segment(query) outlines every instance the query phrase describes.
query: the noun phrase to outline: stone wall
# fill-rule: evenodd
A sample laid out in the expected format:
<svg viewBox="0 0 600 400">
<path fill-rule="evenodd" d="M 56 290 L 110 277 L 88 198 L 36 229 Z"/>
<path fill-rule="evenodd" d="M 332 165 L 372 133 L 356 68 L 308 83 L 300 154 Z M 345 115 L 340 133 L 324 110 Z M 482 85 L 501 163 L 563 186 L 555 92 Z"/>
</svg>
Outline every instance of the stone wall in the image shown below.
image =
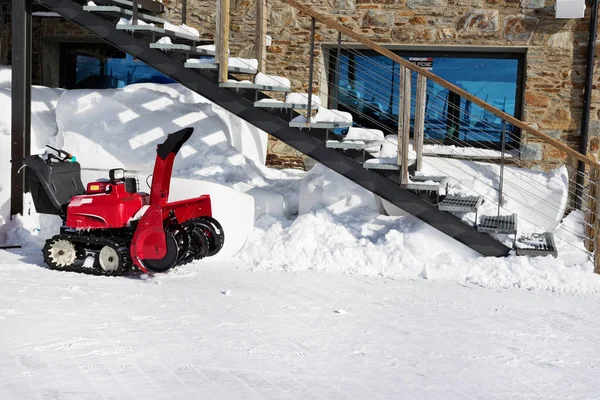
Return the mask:
<svg viewBox="0 0 600 400">
<path fill-rule="evenodd" d="M 422 45 L 425 50 L 430 46 L 515 46 L 527 48 L 526 73 L 523 119 L 548 134 L 578 148 L 584 84 L 590 9 L 588 4 L 585 19 L 560 20 L 554 17 L 554 0 L 314 0 L 310 2 L 304 0 L 306 4 L 379 43 L 393 45 Z M 273 39 L 267 53 L 267 73 L 289 77 L 295 90 L 307 90 L 310 20 L 295 9 L 277 0 L 270 0 L 268 6 L 268 33 Z M 231 0 L 231 50 L 236 56 L 251 57 L 253 53 L 255 6 L 252 0 Z M 188 9 L 191 13 L 188 24 L 198 27 L 201 31 L 214 32 L 214 2 L 188 0 Z M 600 95 L 598 91 L 600 80 L 600 67 L 596 65 L 590 129 L 590 148 L 592 155 L 597 156 L 600 149 Z M 527 144 L 527 154 L 551 164 L 564 161 L 564 155 L 526 135 L 522 141 Z M 332 44 L 336 39 L 336 32 L 324 29 L 317 23 L 318 42 Z M 321 76 L 317 74 L 314 80 L 314 90 L 318 94 Z M 178 6 L 177 2 L 171 1 L 171 6 Z"/>
</svg>

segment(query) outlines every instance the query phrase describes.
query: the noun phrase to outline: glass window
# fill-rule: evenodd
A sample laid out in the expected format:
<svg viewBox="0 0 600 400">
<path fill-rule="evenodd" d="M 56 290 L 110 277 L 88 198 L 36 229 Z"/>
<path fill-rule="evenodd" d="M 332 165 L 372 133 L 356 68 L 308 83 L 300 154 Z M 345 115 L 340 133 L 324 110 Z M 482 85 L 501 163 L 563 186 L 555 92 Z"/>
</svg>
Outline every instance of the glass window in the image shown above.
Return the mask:
<svg viewBox="0 0 600 400">
<path fill-rule="evenodd" d="M 69 48 L 70 53 L 66 61 L 67 65 L 63 67 L 65 72 L 63 86 L 68 89 L 103 89 L 118 88 L 137 83 L 176 83 L 173 79 L 163 74 L 144 63 L 128 55 L 123 56 L 103 54 L 97 57 L 88 53 L 103 53 L 96 48 L 86 49 Z M 75 71 L 74 75 L 68 71 Z"/>
<path fill-rule="evenodd" d="M 389 133 L 397 133 L 399 100 L 399 66 L 388 58 L 371 52 L 349 51 L 341 55 L 339 63 L 339 77 L 338 108 L 353 113 L 356 124 L 361 126 L 384 129 Z M 520 96 L 522 61 L 521 54 L 501 55 L 487 54 L 479 56 L 466 54 L 450 55 L 428 55 L 412 53 L 414 54 L 400 54 L 406 59 L 426 57 L 432 64 L 430 68 L 433 73 L 511 115 L 520 118 Z M 427 141 L 454 144 L 500 143 L 502 130 L 502 120 L 486 110 L 428 80 L 425 116 L 425 137 Z M 412 127 L 414 123 L 414 107 L 416 99 L 416 74 L 413 73 L 411 88 Z M 506 125 L 507 143 L 517 139 L 512 126 Z M 335 51 L 331 55 L 335 61 Z M 331 86 L 335 90 L 335 81 Z"/>
</svg>

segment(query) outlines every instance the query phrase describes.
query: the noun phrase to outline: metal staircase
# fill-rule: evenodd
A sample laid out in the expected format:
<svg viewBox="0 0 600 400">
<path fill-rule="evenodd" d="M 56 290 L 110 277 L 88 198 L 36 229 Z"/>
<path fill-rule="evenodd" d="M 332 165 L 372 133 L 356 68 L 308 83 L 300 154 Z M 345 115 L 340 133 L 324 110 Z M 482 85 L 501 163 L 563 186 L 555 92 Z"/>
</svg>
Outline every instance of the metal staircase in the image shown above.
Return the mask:
<svg viewBox="0 0 600 400">
<path fill-rule="evenodd" d="M 270 98 L 263 92 L 286 93 L 292 91 L 284 84 L 267 85 L 248 81 L 240 82 L 238 74 L 256 75 L 257 69 L 229 65 L 229 80 L 219 84 L 217 66 L 210 58 L 195 62 L 194 56 L 214 56 L 214 50 L 208 42 L 191 34 L 165 29 L 166 21 L 143 8 L 134 13 L 130 2 L 122 0 L 113 1 L 103 0 L 100 5 L 84 6 L 73 0 L 35 0 L 53 11 L 86 29 L 102 39 L 165 74 L 253 125 L 265 131 L 299 151 L 383 198 L 485 256 L 507 256 L 512 249 L 488 233 L 514 235 L 515 242 L 522 240 L 516 237 L 516 218 L 484 216 L 478 224 L 477 213 L 483 197 L 448 195 L 446 190 L 447 176 L 426 176 L 415 173 L 416 160 L 406 158 L 404 164 L 410 175 L 410 179 L 401 183 L 399 159 L 377 158 L 368 150 L 381 145 L 382 140 L 347 139 L 341 140 L 329 140 L 329 129 L 352 126 L 352 122 L 331 122 L 308 119 L 295 111 L 314 108 L 310 94 L 306 103 L 284 102 Z M 514 247 L 522 255 L 557 255 L 551 233 L 543 232 L 533 239 L 525 237 L 526 245 L 515 243 Z M 133 18 L 146 22 L 142 25 L 116 24 L 120 18 Z M 471 225 L 460 218 L 460 213 L 476 213 L 475 224 Z"/>
</svg>

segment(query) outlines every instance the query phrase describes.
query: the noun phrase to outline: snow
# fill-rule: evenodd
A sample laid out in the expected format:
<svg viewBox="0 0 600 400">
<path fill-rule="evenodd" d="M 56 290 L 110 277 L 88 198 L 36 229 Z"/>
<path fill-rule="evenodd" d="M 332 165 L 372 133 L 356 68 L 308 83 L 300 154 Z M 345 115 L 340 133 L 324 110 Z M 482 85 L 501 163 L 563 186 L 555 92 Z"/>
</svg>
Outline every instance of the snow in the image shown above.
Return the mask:
<svg viewBox="0 0 600 400">
<path fill-rule="evenodd" d="M 200 36 L 198 30 L 192 27 L 185 25 L 174 25 L 168 22 L 165 22 L 163 26 L 165 30 L 167 30 L 188 35 L 192 35 L 193 36 L 198 37 Z"/>
<path fill-rule="evenodd" d="M 122 17 L 121 17 L 117 23 L 117 26 L 122 25 L 133 25 L 133 18 L 129 19 Z M 138 18 L 137 25 L 144 25 L 155 26 L 155 24 L 153 23 L 148 23 Z"/>
<path fill-rule="evenodd" d="M 11 67 L 9 66 L 4 66 L 0 65 L 0 88 L 9 88 L 10 90 L 11 84 L 11 78 L 12 74 Z"/>
<path fill-rule="evenodd" d="M 270 86 L 282 87 L 290 89 L 291 85 L 290 80 L 284 77 L 277 76 L 271 75 L 267 75 L 259 72 L 255 77 L 254 83 L 261 85 Z"/>
<path fill-rule="evenodd" d="M 164 37 L 163 37 L 156 42 L 158 44 L 172 44 L 171 38 L 166 36 Z"/>
<path fill-rule="evenodd" d="M 308 94 L 302 93 L 293 92 L 286 95 L 285 103 L 296 104 L 303 104 L 308 105 Z M 319 97 L 314 94 L 311 99 L 311 103 L 314 106 L 321 106 L 321 101 Z"/>
<path fill-rule="evenodd" d="M 353 398 L 463 399 L 470 398 L 527 399 L 592 399 L 597 397 L 598 337 L 600 333 L 596 296 L 569 296 L 510 289 L 492 290 L 475 285 L 309 272 L 249 271 L 236 269 L 224 263 L 207 263 L 185 266 L 169 274 L 149 276 L 146 280 L 98 277 L 50 271 L 33 264 L 41 264 L 38 249 L 24 249 L 0 253 L 0 279 L 3 283 L 0 313 L 0 397 L 7 399 L 51 398 L 66 399 L 131 399 L 182 398 L 256 399 Z"/>
</svg>

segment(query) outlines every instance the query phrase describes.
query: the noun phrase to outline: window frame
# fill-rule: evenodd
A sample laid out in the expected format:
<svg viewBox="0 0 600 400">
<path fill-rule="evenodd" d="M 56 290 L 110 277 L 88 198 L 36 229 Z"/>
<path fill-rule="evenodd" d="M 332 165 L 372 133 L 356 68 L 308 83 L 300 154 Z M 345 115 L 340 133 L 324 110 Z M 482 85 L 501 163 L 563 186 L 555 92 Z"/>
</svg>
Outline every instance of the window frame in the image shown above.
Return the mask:
<svg viewBox="0 0 600 400">
<path fill-rule="evenodd" d="M 433 57 L 495 59 L 517 59 L 517 69 L 515 99 L 515 118 L 521 120 L 523 116 L 526 72 L 527 48 L 474 48 L 444 49 L 436 47 L 429 50 L 425 47 L 412 46 L 399 48 L 392 46 L 388 49 L 397 55 L 406 59 L 410 57 Z M 335 82 L 340 71 L 336 69 L 337 45 L 323 45 L 327 59 L 324 64 L 329 66 L 328 70 L 335 73 L 328 73 L 328 107 L 336 107 L 332 93 L 336 91 Z M 495 149 L 501 149 L 502 141 L 484 141 L 470 140 L 453 143 L 458 146 L 465 146 Z M 358 53 L 367 56 L 383 56 L 374 50 L 353 46 L 349 48 L 340 48 L 340 56 Z M 511 139 L 506 144 L 506 150 L 520 149 L 521 140 L 521 128 L 514 127 L 513 132 L 507 132 Z M 444 140 L 434 139 L 425 139 L 424 144 L 444 144 Z"/>
</svg>

